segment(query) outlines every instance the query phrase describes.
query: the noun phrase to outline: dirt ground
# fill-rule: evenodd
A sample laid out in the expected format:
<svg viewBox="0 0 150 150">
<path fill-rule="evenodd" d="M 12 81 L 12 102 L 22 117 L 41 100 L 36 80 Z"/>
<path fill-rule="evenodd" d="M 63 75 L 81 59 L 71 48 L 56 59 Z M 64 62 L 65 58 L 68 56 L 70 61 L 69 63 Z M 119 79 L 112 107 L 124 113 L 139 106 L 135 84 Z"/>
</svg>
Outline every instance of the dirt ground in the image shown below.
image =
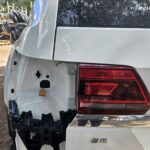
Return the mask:
<svg viewBox="0 0 150 150">
<path fill-rule="evenodd" d="M 6 64 L 7 60 L 10 50 L 11 46 L 0 46 L 0 150 L 10 150 L 11 140 L 11 139 L 8 134 L 7 116 L 6 109 L 5 104 L 4 106 L 3 95 L 4 79 L 4 71 Z"/>
</svg>

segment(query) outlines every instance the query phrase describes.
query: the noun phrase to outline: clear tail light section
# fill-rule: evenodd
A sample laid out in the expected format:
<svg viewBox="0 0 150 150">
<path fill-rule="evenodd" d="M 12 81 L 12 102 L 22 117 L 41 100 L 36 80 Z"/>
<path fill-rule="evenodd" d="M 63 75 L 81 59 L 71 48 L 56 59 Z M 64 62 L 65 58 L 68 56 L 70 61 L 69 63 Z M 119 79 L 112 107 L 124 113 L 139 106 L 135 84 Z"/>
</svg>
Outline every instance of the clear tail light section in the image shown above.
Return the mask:
<svg viewBox="0 0 150 150">
<path fill-rule="evenodd" d="M 78 113 L 85 114 L 123 114 L 121 115 L 128 114 L 144 114 L 149 108 L 149 94 L 143 82 L 138 74 L 135 70 L 134 68 L 126 66 L 104 65 L 96 65 L 80 64 L 78 70 Z"/>
</svg>

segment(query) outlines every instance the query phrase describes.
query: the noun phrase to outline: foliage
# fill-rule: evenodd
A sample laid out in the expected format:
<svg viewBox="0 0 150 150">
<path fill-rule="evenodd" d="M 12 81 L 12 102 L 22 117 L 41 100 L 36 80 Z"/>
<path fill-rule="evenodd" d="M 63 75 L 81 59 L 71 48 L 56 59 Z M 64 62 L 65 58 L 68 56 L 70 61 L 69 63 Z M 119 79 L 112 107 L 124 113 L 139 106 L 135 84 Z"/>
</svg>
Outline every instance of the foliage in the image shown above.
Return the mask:
<svg viewBox="0 0 150 150">
<path fill-rule="evenodd" d="M 23 8 L 27 8 L 28 12 L 30 12 L 30 8 L 31 10 L 30 5 L 31 1 L 34 1 L 32 0 L 0 0 L 0 5 L 1 7 L 5 7 L 8 5 L 6 5 L 8 1 L 10 5 L 14 4 L 15 5 L 15 9 L 21 9 L 23 6 Z"/>
<path fill-rule="evenodd" d="M 150 0 L 60 0 L 59 13 L 58 12 L 59 25 L 65 24 L 66 25 L 71 26 L 69 25 L 76 26 L 94 26 L 92 27 L 99 26 L 104 26 L 109 27 L 107 26 L 124 27 L 130 27 L 134 26 L 143 27 L 148 27 L 150 24 L 149 18 L 150 16 Z"/>
</svg>

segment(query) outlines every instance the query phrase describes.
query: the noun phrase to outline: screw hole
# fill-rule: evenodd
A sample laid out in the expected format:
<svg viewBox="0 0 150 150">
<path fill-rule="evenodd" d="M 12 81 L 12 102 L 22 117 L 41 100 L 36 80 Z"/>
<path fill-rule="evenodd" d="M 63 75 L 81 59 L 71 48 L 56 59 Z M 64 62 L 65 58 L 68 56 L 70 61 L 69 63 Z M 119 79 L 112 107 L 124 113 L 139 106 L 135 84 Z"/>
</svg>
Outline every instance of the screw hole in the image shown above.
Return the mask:
<svg viewBox="0 0 150 150">
<path fill-rule="evenodd" d="M 14 61 L 14 65 L 17 65 L 17 61 Z"/>
<path fill-rule="evenodd" d="M 14 93 L 15 90 L 13 89 L 11 89 L 11 93 Z"/>
<path fill-rule="evenodd" d="M 41 74 L 39 70 L 36 72 L 36 77 L 39 78 L 41 77 Z"/>
<path fill-rule="evenodd" d="M 46 78 L 49 78 L 51 76 L 47 75 L 46 74 Z"/>
</svg>

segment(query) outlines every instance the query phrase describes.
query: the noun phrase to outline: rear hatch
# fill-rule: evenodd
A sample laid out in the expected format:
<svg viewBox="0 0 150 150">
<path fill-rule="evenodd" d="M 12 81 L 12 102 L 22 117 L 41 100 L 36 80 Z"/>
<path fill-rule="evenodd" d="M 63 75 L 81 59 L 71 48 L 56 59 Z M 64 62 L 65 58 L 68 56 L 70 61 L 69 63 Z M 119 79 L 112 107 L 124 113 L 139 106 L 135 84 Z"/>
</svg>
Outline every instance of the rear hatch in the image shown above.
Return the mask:
<svg viewBox="0 0 150 150">
<path fill-rule="evenodd" d="M 131 1 L 127 0 L 119 1 L 121 0 L 104 0 L 88 1 L 90 0 L 76 1 L 60 0 L 58 14 L 56 35 L 54 51 L 54 60 L 58 61 L 75 62 L 79 64 L 89 65 L 94 67 L 95 63 L 98 66 L 103 67 L 107 70 L 104 66 L 107 65 L 113 65 L 117 66 L 122 65 L 126 67 L 130 66 L 134 68 L 140 76 L 142 81 L 150 92 L 150 83 L 149 79 L 150 71 L 150 60 L 149 62 L 150 52 L 149 50 L 150 46 L 150 29 L 149 31 L 150 23 L 149 19 L 150 14 L 149 7 L 149 3 L 144 1 L 143 2 L 135 0 Z M 103 73 L 94 79 L 93 74 L 88 72 L 85 76 L 88 76 L 86 80 L 82 78 L 85 83 L 81 89 L 85 90 L 83 95 L 79 93 L 80 85 L 80 75 L 77 77 L 78 81 L 77 87 L 78 111 L 80 117 L 77 116 L 69 126 L 67 131 L 66 150 L 73 150 L 77 149 L 88 150 L 94 149 L 95 150 L 114 150 L 127 149 L 131 150 L 135 149 L 139 150 L 150 149 L 150 145 L 148 144 L 147 137 L 149 138 L 150 129 L 149 126 L 149 117 L 145 119 L 137 119 L 137 114 L 135 112 L 132 120 L 132 113 L 127 113 L 127 120 L 124 122 L 124 117 L 120 119 L 116 115 L 116 119 L 104 120 L 108 114 L 109 118 L 111 114 L 105 109 L 106 115 L 101 118 L 100 114 L 98 119 L 94 119 L 100 123 L 95 126 L 91 126 L 93 119 L 96 115 L 101 113 L 93 112 L 93 106 L 95 105 L 92 100 L 99 101 L 104 95 L 97 95 L 96 100 L 91 91 L 96 89 L 99 92 L 98 86 L 108 86 L 113 85 L 110 81 L 110 77 L 107 81 L 101 78 Z M 118 114 L 121 116 L 126 112 L 127 105 L 123 102 L 120 106 L 124 107 L 123 112 Z M 107 98 L 105 97 L 103 102 L 106 103 L 105 107 L 110 108 L 113 102 L 107 103 Z M 139 117 L 144 117 L 146 113 L 149 114 L 148 111 L 141 116 Z M 104 107 L 100 105 L 94 107 L 97 108 Z M 84 105 L 83 111 L 79 110 Z M 115 82 L 118 80 L 114 74 L 115 78 Z M 147 98 L 149 102 L 149 93 Z M 96 81 L 98 78 L 98 82 L 92 83 Z M 138 82 L 138 79 L 134 80 Z"/>
<path fill-rule="evenodd" d="M 137 0 L 122 0 L 124 1 L 116 0 L 101 0 L 91 1 L 87 0 L 79 1 L 60 0 L 58 5 L 57 24 L 54 50 L 53 59 L 57 61 L 75 62 L 79 63 L 98 64 L 121 65 L 130 66 L 134 68 L 138 73 L 141 77 L 150 92 L 150 82 L 149 78 L 150 72 L 150 59 L 149 61 L 150 53 L 149 49 L 150 47 L 150 23 L 149 18 L 150 14 L 149 7 L 149 3 L 146 1 L 140 2 Z"/>
<path fill-rule="evenodd" d="M 88 63 L 119 64 L 132 66 L 138 68 L 146 68 L 150 67 L 150 63 L 149 59 L 150 53 L 149 49 L 150 45 L 150 29 L 149 31 L 150 23 L 149 18 L 150 16 L 149 5 L 148 1 L 140 2 L 136 0 L 122 0 L 124 1 L 116 0 L 100 0 L 92 1 L 88 0 L 78 1 L 60 0 L 58 9 L 57 22 L 57 27 L 55 43 L 54 59 L 61 61 L 81 62 Z"/>
</svg>

